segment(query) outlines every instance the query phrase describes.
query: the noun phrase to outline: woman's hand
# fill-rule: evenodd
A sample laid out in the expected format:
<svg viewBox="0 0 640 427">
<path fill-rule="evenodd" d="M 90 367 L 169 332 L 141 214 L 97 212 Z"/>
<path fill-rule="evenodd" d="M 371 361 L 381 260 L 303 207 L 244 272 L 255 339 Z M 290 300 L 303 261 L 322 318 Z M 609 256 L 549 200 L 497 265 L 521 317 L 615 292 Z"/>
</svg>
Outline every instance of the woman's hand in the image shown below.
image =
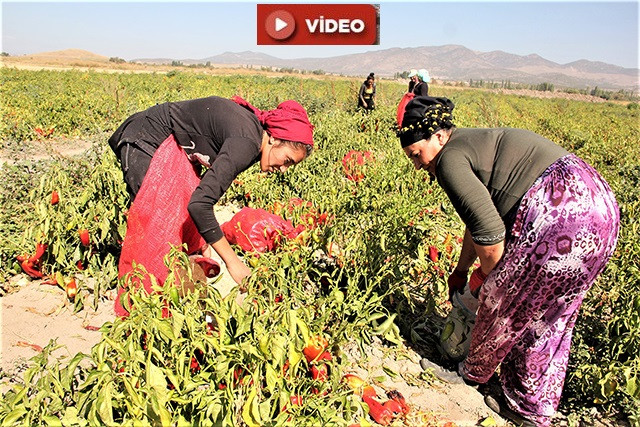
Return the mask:
<svg viewBox="0 0 640 427">
<path fill-rule="evenodd" d="M 481 287 L 489 273 L 493 270 L 500 260 L 504 252 L 504 241 L 498 243 L 494 245 L 485 246 L 474 243 L 470 233 L 466 228 L 461 252 L 456 270 L 461 271 L 467 271 L 474 263 L 477 258 L 479 258 L 481 266 L 474 271 L 469 279 L 469 285 L 472 295 L 477 298 Z M 451 281 L 460 279 L 454 279 L 450 276 L 448 281 L 450 298 L 453 296 Z"/>
<path fill-rule="evenodd" d="M 452 302 L 453 297 L 456 291 L 461 294 L 464 292 L 464 288 L 467 282 L 468 271 L 462 271 L 455 269 L 450 275 L 448 279 L 449 299 Z"/>
<path fill-rule="evenodd" d="M 213 258 L 214 252 L 214 250 L 212 246 L 207 244 L 207 245 L 204 246 L 202 250 L 202 255 L 207 258 Z"/>
<path fill-rule="evenodd" d="M 227 269 L 234 280 L 239 286 L 240 292 L 246 292 L 247 290 L 245 284 L 243 283 L 244 279 L 251 275 L 251 269 L 247 266 L 242 261 L 238 259 L 238 262 L 234 262 L 226 265 Z"/>
<path fill-rule="evenodd" d="M 211 244 L 211 246 L 223 260 L 226 266 L 228 271 L 234 280 L 239 286 L 241 292 L 246 292 L 246 287 L 243 283 L 244 279 L 251 274 L 251 269 L 243 263 L 243 262 L 236 254 L 224 236 L 214 243 Z M 202 252 L 205 253 L 206 249 Z"/>
<path fill-rule="evenodd" d="M 469 283 L 470 292 L 474 298 L 478 298 L 480 288 L 488 276 L 482 271 L 481 267 L 477 267 L 479 268 L 475 269 L 470 278 Z"/>
<path fill-rule="evenodd" d="M 504 252 L 504 241 L 503 241 L 493 245 L 484 246 L 475 244 L 475 250 L 480 260 L 481 266 L 474 270 L 469 280 L 469 287 L 472 295 L 476 298 L 478 297 L 481 287 L 484 283 L 487 277 L 500 261 Z"/>
</svg>

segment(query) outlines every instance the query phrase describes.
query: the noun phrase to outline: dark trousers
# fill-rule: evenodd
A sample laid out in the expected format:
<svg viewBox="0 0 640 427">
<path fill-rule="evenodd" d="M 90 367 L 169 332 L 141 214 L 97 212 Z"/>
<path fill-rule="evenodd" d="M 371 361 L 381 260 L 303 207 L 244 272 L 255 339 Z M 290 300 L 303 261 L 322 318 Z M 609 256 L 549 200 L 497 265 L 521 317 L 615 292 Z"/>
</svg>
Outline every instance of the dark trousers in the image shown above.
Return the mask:
<svg viewBox="0 0 640 427">
<path fill-rule="evenodd" d="M 127 187 L 127 190 L 131 197 L 131 202 L 133 202 L 141 186 L 150 164 L 152 156 L 133 143 L 126 143 L 121 146 L 119 159 L 123 173 L 123 177 Z"/>
<path fill-rule="evenodd" d="M 160 143 L 168 136 L 169 132 L 159 127 L 147 117 L 146 112 L 140 112 L 129 117 L 114 133 L 109 140 L 109 144 L 120 162 L 124 180 L 132 202 L 141 186 L 150 164 L 151 159 Z"/>
</svg>

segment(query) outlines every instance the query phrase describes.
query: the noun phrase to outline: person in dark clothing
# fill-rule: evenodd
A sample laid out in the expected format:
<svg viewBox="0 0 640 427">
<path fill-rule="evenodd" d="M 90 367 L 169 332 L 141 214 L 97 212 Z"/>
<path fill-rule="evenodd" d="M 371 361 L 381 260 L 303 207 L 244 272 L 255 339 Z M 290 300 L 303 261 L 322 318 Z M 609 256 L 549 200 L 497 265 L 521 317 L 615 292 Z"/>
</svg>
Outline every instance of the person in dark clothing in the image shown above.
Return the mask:
<svg viewBox="0 0 640 427">
<path fill-rule="evenodd" d="M 370 111 L 375 109 L 375 99 L 376 91 L 374 78 L 370 74 L 363 83 L 360 88 L 358 95 L 358 107 L 362 108 L 366 111 Z"/>
<path fill-rule="evenodd" d="M 228 99 L 213 96 L 205 98 L 160 104 L 132 115 L 116 130 L 109 140 L 109 144 L 120 161 L 124 179 L 133 202 L 143 182 L 154 153 L 171 134 L 185 156 L 194 164 L 207 168 L 188 203 L 188 211 L 204 241 L 208 244 L 203 251 L 204 256 L 211 256 L 211 250 L 215 250 L 225 263 L 230 274 L 239 285 L 251 271 L 237 256 L 224 236 L 214 214 L 213 207 L 240 173 L 258 161 L 263 172 L 282 172 L 306 158 L 313 149 L 313 127 L 304 108 L 295 101 L 284 101 L 275 110 L 261 111 L 239 97 Z"/>
<path fill-rule="evenodd" d="M 407 93 L 413 93 L 413 89 L 416 83 L 417 79 L 417 72 L 419 72 L 415 69 L 411 69 L 408 75 L 409 79 Z"/>
<path fill-rule="evenodd" d="M 587 291 L 604 268 L 615 248 L 619 229 L 619 210 L 611 189 L 598 172 L 582 160 L 544 137 L 526 130 L 506 128 L 489 129 L 455 128 L 452 115 L 454 105 L 448 98 L 416 97 L 406 104 L 398 132 L 402 147 L 417 169 L 427 170 L 444 190 L 466 227 L 459 260 L 448 280 L 450 297 L 465 289 L 469 271 L 478 257 L 481 265 L 473 271 L 468 282 L 471 293 L 478 299 L 479 305 L 467 358 L 459 364 L 458 371 L 467 382 L 486 383 L 499 365 L 503 396 L 484 398 L 487 404 L 517 424 L 548 426 L 560 400 L 567 367 L 572 333 L 580 305 Z"/>
<path fill-rule="evenodd" d="M 419 70 L 411 70 L 409 76 L 412 80 L 413 84 L 409 92 L 413 93 L 416 96 L 428 96 L 429 86 L 428 88 L 428 83 L 430 80 L 429 73 L 424 68 Z"/>
</svg>

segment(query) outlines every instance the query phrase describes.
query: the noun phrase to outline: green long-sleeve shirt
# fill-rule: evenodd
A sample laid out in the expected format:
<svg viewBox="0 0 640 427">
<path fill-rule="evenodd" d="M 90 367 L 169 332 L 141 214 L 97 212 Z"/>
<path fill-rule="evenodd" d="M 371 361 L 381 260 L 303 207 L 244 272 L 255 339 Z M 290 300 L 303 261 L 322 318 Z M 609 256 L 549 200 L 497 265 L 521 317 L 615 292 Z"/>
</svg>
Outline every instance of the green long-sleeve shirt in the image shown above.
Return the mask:
<svg viewBox="0 0 640 427">
<path fill-rule="evenodd" d="M 504 240 L 507 227 L 511 227 L 508 220 L 508 215 L 544 170 L 558 159 L 568 154 L 566 150 L 544 137 L 527 130 L 507 128 L 481 129 L 469 128 L 454 129 L 449 140 L 444 146 L 436 158 L 436 176 L 439 184 L 446 193 L 477 244 L 492 245 Z"/>
</svg>

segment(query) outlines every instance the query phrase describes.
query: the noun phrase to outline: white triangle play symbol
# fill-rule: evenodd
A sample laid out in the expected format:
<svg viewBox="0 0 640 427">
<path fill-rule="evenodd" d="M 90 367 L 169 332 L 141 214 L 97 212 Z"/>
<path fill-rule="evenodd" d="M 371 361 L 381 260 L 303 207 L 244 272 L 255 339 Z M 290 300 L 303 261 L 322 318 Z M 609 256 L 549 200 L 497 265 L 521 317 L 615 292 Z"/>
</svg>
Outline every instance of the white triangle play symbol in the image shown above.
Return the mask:
<svg viewBox="0 0 640 427">
<path fill-rule="evenodd" d="M 287 22 L 286 22 L 279 18 L 276 18 L 275 21 L 275 31 L 280 31 L 288 26 Z"/>
</svg>

